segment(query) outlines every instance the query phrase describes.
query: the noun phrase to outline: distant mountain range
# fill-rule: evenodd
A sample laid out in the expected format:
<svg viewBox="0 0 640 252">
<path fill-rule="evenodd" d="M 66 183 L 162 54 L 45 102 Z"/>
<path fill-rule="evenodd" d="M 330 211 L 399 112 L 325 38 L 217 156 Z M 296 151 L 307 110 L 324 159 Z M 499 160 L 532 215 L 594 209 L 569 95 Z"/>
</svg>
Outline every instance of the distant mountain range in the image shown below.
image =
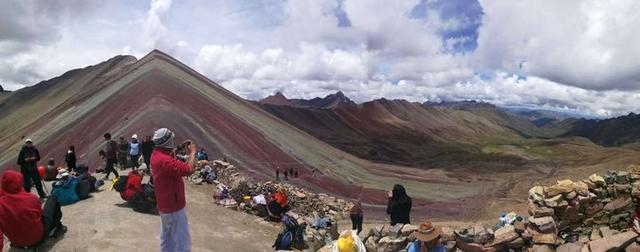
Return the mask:
<svg viewBox="0 0 640 252">
<path fill-rule="evenodd" d="M 640 136 L 640 116 L 633 114 L 626 116 L 604 120 L 578 118 L 582 115 L 546 110 L 539 110 L 523 108 L 499 107 L 489 103 L 472 101 L 425 103 L 421 104 L 400 100 L 379 99 L 357 104 L 340 92 L 321 98 L 305 99 L 289 99 L 279 92 L 257 102 L 262 108 L 287 122 L 336 147 L 360 157 L 367 159 L 398 164 L 424 166 L 446 163 L 463 156 L 468 159 L 486 160 L 497 159 L 504 165 L 506 159 L 515 164 L 520 162 L 514 157 L 498 157 L 482 154 L 482 148 L 488 143 L 513 142 L 522 139 L 534 138 L 549 139 L 559 137 L 585 137 L 598 144 L 612 146 L 635 142 Z"/>
</svg>

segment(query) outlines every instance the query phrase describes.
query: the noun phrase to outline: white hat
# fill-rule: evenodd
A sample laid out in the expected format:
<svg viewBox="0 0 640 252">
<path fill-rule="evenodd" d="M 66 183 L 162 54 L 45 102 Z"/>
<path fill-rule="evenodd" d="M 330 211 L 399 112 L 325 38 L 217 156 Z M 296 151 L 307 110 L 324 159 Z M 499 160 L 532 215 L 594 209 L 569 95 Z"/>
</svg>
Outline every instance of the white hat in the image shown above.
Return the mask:
<svg viewBox="0 0 640 252">
<path fill-rule="evenodd" d="M 69 176 L 69 174 L 66 170 L 62 169 L 58 172 L 60 173 L 56 176 L 57 179 L 61 179 L 65 177 Z"/>
<path fill-rule="evenodd" d="M 133 140 L 134 139 L 137 139 L 138 138 L 137 134 L 136 134 L 132 135 Z"/>
<path fill-rule="evenodd" d="M 29 142 L 33 143 L 32 139 L 31 138 L 27 138 L 25 141 L 25 143 Z"/>
</svg>

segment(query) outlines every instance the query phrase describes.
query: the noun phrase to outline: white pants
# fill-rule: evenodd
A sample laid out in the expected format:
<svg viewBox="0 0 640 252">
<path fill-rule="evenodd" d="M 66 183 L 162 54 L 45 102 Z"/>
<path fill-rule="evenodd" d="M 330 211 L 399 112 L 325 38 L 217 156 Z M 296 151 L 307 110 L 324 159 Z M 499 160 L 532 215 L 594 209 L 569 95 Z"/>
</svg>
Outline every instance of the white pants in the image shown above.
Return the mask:
<svg viewBox="0 0 640 252">
<path fill-rule="evenodd" d="M 160 213 L 161 221 L 161 252 L 187 252 L 191 251 L 191 243 L 187 216 L 185 208 L 169 214 Z"/>
</svg>

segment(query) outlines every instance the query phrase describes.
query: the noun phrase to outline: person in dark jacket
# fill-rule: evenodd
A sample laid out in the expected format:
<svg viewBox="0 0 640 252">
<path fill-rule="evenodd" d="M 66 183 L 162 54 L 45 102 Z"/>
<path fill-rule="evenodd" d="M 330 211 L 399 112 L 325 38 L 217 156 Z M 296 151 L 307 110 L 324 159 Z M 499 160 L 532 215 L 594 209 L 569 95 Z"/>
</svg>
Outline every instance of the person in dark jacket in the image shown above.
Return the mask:
<svg viewBox="0 0 640 252">
<path fill-rule="evenodd" d="M 66 155 L 65 156 L 65 161 L 67 165 L 69 173 L 75 170 L 76 170 L 76 163 L 77 161 L 75 151 L 75 147 L 74 145 L 70 145 Z"/>
<path fill-rule="evenodd" d="M 147 136 L 143 141 L 141 144 L 141 150 L 143 157 L 145 163 L 148 169 L 146 170 L 150 170 L 150 158 L 154 148 L 154 145 L 152 140 L 152 136 Z"/>
<path fill-rule="evenodd" d="M 105 144 L 105 148 L 103 151 L 104 155 L 103 156 L 106 162 L 105 170 L 106 174 L 104 180 L 108 180 L 108 177 L 112 171 L 117 179 L 119 177 L 119 175 L 115 168 L 115 165 L 117 161 L 117 157 L 118 147 L 117 143 L 111 139 L 111 135 L 110 133 L 106 133 L 104 134 Z"/>
<path fill-rule="evenodd" d="M 406 189 L 401 185 L 397 184 L 393 186 L 393 190 L 389 192 L 388 197 L 388 203 L 386 211 L 390 216 L 390 225 L 401 224 L 410 224 L 410 213 L 412 206 L 412 201 L 410 197 L 406 193 Z"/>
<path fill-rule="evenodd" d="M 350 210 L 350 217 L 352 224 L 352 230 L 357 230 L 357 235 L 358 233 L 359 235 L 362 230 L 363 218 L 363 210 L 361 200 L 358 200 Z"/>
<path fill-rule="evenodd" d="M 123 170 L 127 168 L 127 160 L 129 147 L 129 143 L 126 141 L 124 137 L 120 137 L 119 139 L 118 146 L 118 150 L 117 154 L 118 164 L 119 165 L 121 170 Z"/>
<path fill-rule="evenodd" d="M 44 193 L 40 175 L 39 174 L 37 168 L 37 163 L 40 159 L 40 155 L 38 149 L 34 146 L 31 139 L 26 139 L 25 144 L 21 150 L 19 154 L 17 162 L 20 166 L 23 177 L 23 184 L 25 192 L 30 192 L 31 190 L 32 184 L 34 184 L 41 199 L 47 198 L 45 193 Z"/>
</svg>

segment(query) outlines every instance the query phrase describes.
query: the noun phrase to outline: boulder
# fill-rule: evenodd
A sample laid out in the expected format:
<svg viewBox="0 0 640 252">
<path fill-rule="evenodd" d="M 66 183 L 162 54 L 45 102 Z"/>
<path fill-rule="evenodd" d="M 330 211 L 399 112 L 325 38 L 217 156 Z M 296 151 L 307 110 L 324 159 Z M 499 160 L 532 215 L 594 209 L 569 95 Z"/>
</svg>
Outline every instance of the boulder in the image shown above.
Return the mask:
<svg viewBox="0 0 640 252">
<path fill-rule="evenodd" d="M 367 251 L 375 251 L 376 249 L 376 242 L 374 237 L 369 237 L 364 243 L 365 247 Z"/>
<path fill-rule="evenodd" d="M 585 212 L 587 215 L 588 216 L 594 216 L 604 208 L 604 204 L 597 202 L 599 203 L 595 203 L 588 205 L 585 211 Z"/>
<path fill-rule="evenodd" d="M 566 202 L 562 195 L 558 195 L 544 199 L 544 205 L 548 207 L 554 208 L 559 206 L 563 200 L 564 201 L 566 205 Z"/>
<path fill-rule="evenodd" d="M 565 220 L 570 222 L 574 222 L 580 220 L 583 215 L 581 215 L 578 207 L 576 206 L 567 206 L 560 209 L 559 216 L 562 220 Z"/>
<path fill-rule="evenodd" d="M 594 241 L 590 241 L 588 245 L 591 251 L 600 251 L 604 252 L 617 251 L 621 251 L 625 249 L 628 245 L 634 242 L 637 236 L 636 232 L 630 231 L 614 235 L 606 239 L 599 239 Z"/>
<path fill-rule="evenodd" d="M 585 244 L 581 243 L 577 242 L 578 243 L 569 243 L 563 244 L 559 246 L 556 248 L 556 252 L 581 252 L 584 245 Z"/>
<path fill-rule="evenodd" d="M 545 196 L 545 191 L 544 187 L 540 186 L 533 186 L 529 191 L 529 197 L 532 201 L 537 202 L 541 202 L 544 200 Z"/>
<path fill-rule="evenodd" d="M 523 235 L 523 237 L 529 236 L 530 234 L 532 240 L 534 244 L 543 244 L 556 245 L 558 242 L 557 232 L 542 232 L 539 230 L 534 226 L 529 226 L 527 229 L 526 235 Z"/>
<path fill-rule="evenodd" d="M 547 197 L 551 197 L 556 196 L 562 194 L 566 194 L 571 192 L 575 190 L 575 184 L 573 181 L 569 180 L 560 180 L 562 181 L 558 181 L 556 185 L 550 186 L 545 188 L 545 192 Z"/>
<path fill-rule="evenodd" d="M 516 232 L 514 227 L 511 225 L 507 225 L 496 230 L 494 234 L 494 238 L 492 242 L 491 242 L 489 246 L 493 246 L 509 242 L 519 237 L 519 236 Z"/>
<path fill-rule="evenodd" d="M 568 200 L 572 200 L 577 197 L 578 194 L 576 193 L 578 192 L 572 191 L 566 194 L 564 194 L 564 197 Z"/>
<path fill-rule="evenodd" d="M 374 236 L 372 237 L 380 238 L 382 235 L 382 231 L 384 227 L 384 225 L 374 225 L 369 231 L 369 236 Z"/>
<path fill-rule="evenodd" d="M 607 226 L 603 226 L 599 228 L 600 233 L 603 238 L 608 238 L 614 235 L 613 231 Z"/>
<path fill-rule="evenodd" d="M 601 239 L 602 237 L 600 233 L 599 229 L 596 229 L 594 228 L 591 233 L 590 238 L 591 241 L 593 241 Z"/>
<path fill-rule="evenodd" d="M 525 241 L 522 237 L 519 237 L 505 244 L 509 248 L 516 249 L 524 247 Z"/>
<path fill-rule="evenodd" d="M 529 252 L 553 252 L 555 251 L 552 246 L 544 244 L 535 244 L 530 248 Z"/>
<path fill-rule="evenodd" d="M 587 185 L 590 190 L 594 189 L 598 187 L 599 186 L 595 184 L 595 183 L 588 179 L 584 179 L 581 181 Z"/>
<path fill-rule="evenodd" d="M 589 176 L 589 180 L 597 186 L 601 187 L 606 185 L 604 178 L 596 174 L 591 174 L 593 175 Z"/>
<path fill-rule="evenodd" d="M 582 181 L 579 181 L 575 183 L 575 192 L 580 195 L 583 196 L 588 196 L 589 192 L 589 188 L 587 184 L 586 183 Z"/>
<path fill-rule="evenodd" d="M 629 183 L 629 173 L 628 173 L 624 171 L 620 171 L 617 173 L 616 182 L 616 183 L 620 184 L 624 184 Z"/>
<path fill-rule="evenodd" d="M 545 216 L 547 217 L 543 217 L 537 218 L 533 217 L 529 219 L 529 223 L 535 225 L 535 226 L 540 233 L 554 233 L 554 235 L 557 231 L 556 226 L 556 224 L 553 218 L 549 216 Z"/>
<path fill-rule="evenodd" d="M 451 241 L 455 241 L 455 236 L 454 229 L 450 227 L 445 226 L 443 227 L 442 228 L 442 240 L 446 242 Z"/>
<path fill-rule="evenodd" d="M 404 224 L 396 224 L 394 225 L 389 227 L 389 230 L 388 235 L 390 239 L 395 239 L 399 237 L 404 226 Z M 416 229 L 417 231 L 417 228 Z"/>
<path fill-rule="evenodd" d="M 393 239 L 388 238 L 390 237 L 383 237 L 378 243 L 376 246 L 376 250 L 380 252 L 392 252 L 399 251 L 405 248 L 406 248 L 408 242 L 407 238 Z"/>
<path fill-rule="evenodd" d="M 407 224 L 403 226 L 400 232 L 402 236 L 406 236 L 405 237 L 410 235 L 414 232 L 417 231 L 418 227 L 414 225 L 408 224 Z"/>
<path fill-rule="evenodd" d="M 611 211 L 613 211 L 614 212 L 626 207 L 632 203 L 632 199 L 630 197 L 626 196 L 622 196 L 608 203 L 604 206 L 604 210 Z"/>
<path fill-rule="evenodd" d="M 528 206 L 528 210 L 530 215 L 535 217 L 539 217 L 552 216 L 554 213 L 554 209 L 549 207 L 541 206 L 535 203 L 529 201 Z"/>
<path fill-rule="evenodd" d="M 636 242 L 632 242 L 630 245 L 625 248 L 625 252 L 639 252 L 640 250 L 640 244 L 639 244 Z"/>
</svg>

